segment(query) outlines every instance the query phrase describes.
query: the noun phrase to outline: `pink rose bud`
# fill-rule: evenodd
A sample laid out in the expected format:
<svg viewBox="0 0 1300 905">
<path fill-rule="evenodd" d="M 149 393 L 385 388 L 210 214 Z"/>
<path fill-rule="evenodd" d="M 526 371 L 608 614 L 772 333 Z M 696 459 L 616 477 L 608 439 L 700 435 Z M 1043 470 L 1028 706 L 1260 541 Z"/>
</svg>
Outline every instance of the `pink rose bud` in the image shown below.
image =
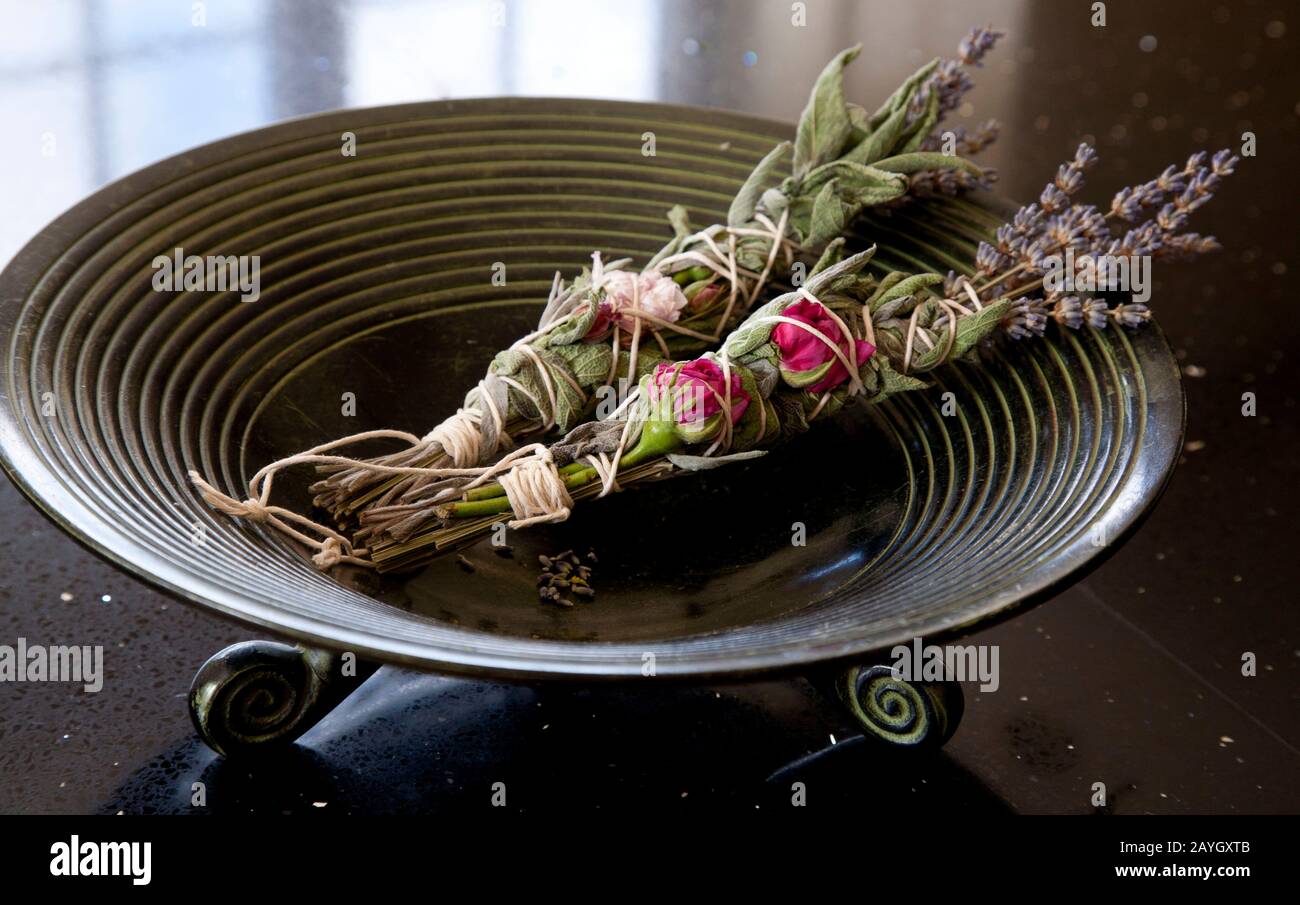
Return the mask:
<svg viewBox="0 0 1300 905">
<path fill-rule="evenodd" d="M 819 393 L 835 388 L 849 379 L 848 371 L 826 342 L 803 328 L 780 322 L 772 331 L 772 340 L 779 349 L 779 366 L 783 379 L 791 386 L 804 388 L 813 393 Z M 855 342 L 856 359 L 859 366 L 873 355 L 876 348 L 864 340 L 853 340 L 845 336 L 840 326 L 823 305 L 808 299 L 802 299 L 782 311 L 783 316 L 809 325 L 834 342 L 847 359 L 852 360 L 849 350 L 849 341 Z"/>
<path fill-rule="evenodd" d="M 711 283 L 698 289 L 689 300 L 689 306 L 692 310 L 699 311 L 706 309 L 722 296 L 723 287 L 717 283 Z"/>
<path fill-rule="evenodd" d="M 627 309 L 636 309 L 667 323 L 676 322 L 687 304 L 687 300 L 680 286 L 671 278 L 654 271 L 648 271 L 637 274 L 625 271 L 614 271 L 607 274 L 604 282 L 605 298 L 618 318 L 619 327 L 630 332 L 635 324 L 635 316 L 631 313 L 622 313 Z M 656 329 L 655 325 L 643 321 L 642 329 Z"/>
<path fill-rule="evenodd" d="M 652 394 L 656 401 L 670 398 L 672 403 L 672 416 L 677 426 L 678 433 L 687 443 L 698 443 L 712 438 L 720 431 L 726 384 L 721 366 L 710 359 L 703 358 L 685 363 L 660 363 L 651 375 Z M 743 415 L 751 399 L 743 388 L 740 376 L 733 370 L 730 376 L 731 392 L 731 423 L 735 424 Z"/>
<path fill-rule="evenodd" d="M 588 330 L 581 339 L 587 342 L 595 342 L 603 340 L 608 336 L 612 329 L 614 320 L 613 306 L 609 302 L 601 301 L 598 306 L 596 316 Z"/>
</svg>

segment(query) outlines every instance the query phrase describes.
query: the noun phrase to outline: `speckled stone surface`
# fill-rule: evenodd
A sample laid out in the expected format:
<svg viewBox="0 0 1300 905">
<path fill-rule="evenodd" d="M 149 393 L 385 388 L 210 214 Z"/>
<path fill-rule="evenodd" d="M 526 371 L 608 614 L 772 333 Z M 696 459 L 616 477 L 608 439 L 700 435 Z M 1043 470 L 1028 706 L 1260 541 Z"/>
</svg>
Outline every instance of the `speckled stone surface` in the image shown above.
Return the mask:
<svg viewBox="0 0 1300 905">
<path fill-rule="evenodd" d="M 1240 146 L 1242 132 L 1255 132 L 1259 149 L 1196 222 L 1228 249 L 1190 269 L 1157 268 L 1154 306 L 1185 368 L 1190 443 L 1163 503 L 1135 537 L 1087 580 L 1031 613 L 972 638 L 1001 648 L 1001 688 L 988 695 L 967 688 L 967 715 L 957 736 L 938 759 L 898 763 L 853 740 L 844 718 L 798 679 L 723 688 L 504 686 L 381 670 L 289 754 L 255 766 L 218 761 L 194 738 L 183 699 L 199 663 L 248 632 L 167 598 L 109 568 L 46 522 L 7 482 L 0 485 L 8 538 L 0 561 L 0 642 L 104 645 L 105 689 L 90 695 L 63 684 L 0 683 L 0 812 L 423 812 L 488 806 L 493 782 L 506 782 L 510 807 L 788 806 L 791 782 L 806 782 L 810 802 L 916 804 L 939 810 L 1090 813 L 1093 782 L 1106 782 L 1113 813 L 1300 811 L 1300 621 L 1293 525 L 1299 486 L 1294 243 L 1300 19 L 1271 3 L 1153 3 L 1111 12 L 1105 28 L 1091 26 L 1087 4 L 990 2 L 888 4 L 809 2 L 806 28 L 792 27 L 789 3 L 630 3 L 616 15 L 557 16 L 534 3 L 510 3 L 502 29 L 477 4 L 210 2 L 206 26 L 191 25 L 188 4 L 147 3 L 108 8 L 53 2 L 0 5 L 0 112 L 13 139 L 0 147 L 1 253 L 6 258 L 59 211 L 106 181 L 183 148 L 298 113 L 427 97 L 510 93 L 592 95 L 699 103 L 794 119 L 816 69 L 840 44 L 862 38 L 866 60 L 849 79 L 855 96 L 877 97 L 923 58 L 949 51 L 968 24 L 998 22 L 1013 32 L 983 72 L 962 123 L 997 116 L 1007 128 L 987 160 L 1000 169 L 1004 194 L 1029 198 L 1084 136 L 1104 155 L 1096 201 L 1200 147 Z M 586 40 L 592 52 L 557 63 L 544 49 L 557 39 Z M 1243 652 L 1258 656 L 1258 675 L 1241 675 Z M 193 782 L 206 783 L 207 806 L 191 805 Z M 1258 415 L 1242 417 L 1243 393 L 1255 393 Z"/>
</svg>

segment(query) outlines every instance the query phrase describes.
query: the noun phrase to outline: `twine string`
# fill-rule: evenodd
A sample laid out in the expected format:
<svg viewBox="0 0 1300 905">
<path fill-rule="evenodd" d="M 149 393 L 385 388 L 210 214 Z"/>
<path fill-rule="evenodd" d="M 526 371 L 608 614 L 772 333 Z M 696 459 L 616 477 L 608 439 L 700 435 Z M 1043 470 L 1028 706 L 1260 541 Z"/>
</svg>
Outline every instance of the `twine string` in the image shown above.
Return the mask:
<svg viewBox="0 0 1300 905">
<path fill-rule="evenodd" d="M 973 310 L 965 307 L 954 299 L 940 298 L 935 300 L 943 313 L 932 322 L 932 328 L 946 327 L 943 351 L 935 360 L 931 368 L 946 360 L 956 341 L 957 323 L 960 318 L 983 310 L 983 305 L 968 277 L 961 277 L 961 286 L 973 303 Z M 922 306 L 918 304 L 914 308 L 908 321 L 902 368 L 904 374 L 909 373 L 918 338 L 924 345 L 926 353 L 933 351 L 936 345 L 930 338 L 926 328 L 920 328 L 919 321 Z M 865 321 L 870 318 L 864 315 Z"/>
</svg>

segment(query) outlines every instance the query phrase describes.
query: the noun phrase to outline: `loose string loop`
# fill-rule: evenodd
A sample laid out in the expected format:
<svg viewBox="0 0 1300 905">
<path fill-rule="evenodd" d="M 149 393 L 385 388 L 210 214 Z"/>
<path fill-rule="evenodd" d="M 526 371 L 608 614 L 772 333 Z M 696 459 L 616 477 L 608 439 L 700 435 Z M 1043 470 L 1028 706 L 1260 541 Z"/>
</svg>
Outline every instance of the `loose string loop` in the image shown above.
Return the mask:
<svg viewBox="0 0 1300 905">
<path fill-rule="evenodd" d="M 343 562 L 356 565 L 369 566 L 374 564 L 365 556 L 369 552 L 364 548 L 354 548 L 348 539 L 333 529 L 316 523 L 308 518 L 285 508 L 268 504 L 264 496 L 260 497 L 250 490 L 250 496 L 242 501 L 223 493 L 202 478 L 196 470 L 189 470 L 188 476 L 207 505 L 226 515 L 268 525 L 288 537 L 318 552 L 311 557 L 318 568 L 325 569 Z M 310 536 L 297 529 L 294 524 L 307 528 L 320 534 L 320 538 Z"/>
</svg>

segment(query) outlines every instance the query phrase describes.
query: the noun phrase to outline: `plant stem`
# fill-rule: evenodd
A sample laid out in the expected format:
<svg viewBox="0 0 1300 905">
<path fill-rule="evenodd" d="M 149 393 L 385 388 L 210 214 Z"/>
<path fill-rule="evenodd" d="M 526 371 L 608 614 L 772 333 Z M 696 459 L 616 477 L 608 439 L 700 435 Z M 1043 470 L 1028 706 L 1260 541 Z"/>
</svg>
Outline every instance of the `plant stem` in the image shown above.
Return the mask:
<svg viewBox="0 0 1300 905">
<path fill-rule="evenodd" d="M 463 495 L 463 500 L 470 501 L 497 498 L 505 495 L 504 489 L 499 483 L 494 482 L 471 489 Z M 580 462 L 574 462 L 558 469 L 559 474 L 563 479 L 589 468 Z"/>
<path fill-rule="evenodd" d="M 618 459 L 619 468 L 627 468 L 652 458 L 665 455 L 682 447 L 683 443 L 675 431 L 673 421 L 656 417 L 646 422 L 636 445 Z M 499 482 L 471 490 L 464 500 L 448 504 L 442 510 L 446 518 L 454 519 L 477 517 L 506 513 L 511 510 L 511 504 Z M 572 490 L 585 486 L 600 476 L 596 469 L 580 462 L 574 462 L 558 470 L 566 489 Z"/>
</svg>

